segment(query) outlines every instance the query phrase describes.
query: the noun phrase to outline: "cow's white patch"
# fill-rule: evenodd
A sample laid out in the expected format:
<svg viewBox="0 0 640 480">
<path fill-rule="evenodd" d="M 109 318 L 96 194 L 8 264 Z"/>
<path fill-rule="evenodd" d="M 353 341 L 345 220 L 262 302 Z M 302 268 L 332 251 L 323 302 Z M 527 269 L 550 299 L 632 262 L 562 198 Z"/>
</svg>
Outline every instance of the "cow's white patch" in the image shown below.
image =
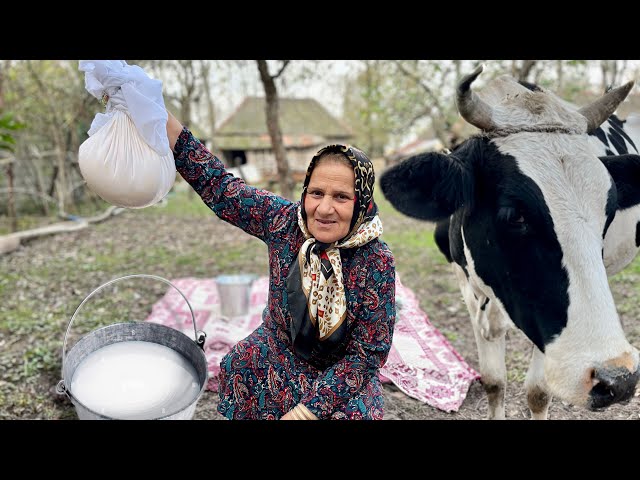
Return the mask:
<svg viewBox="0 0 640 480">
<path fill-rule="evenodd" d="M 605 236 L 604 249 L 604 262 L 607 274 L 610 276 L 619 272 L 633 261 L 638 251 L 635 238 L 636 226 L 640 221 L 640 205 L 618 211 Z"/>
<path fill-rule="evenodd" d="M 498 129 L 526 129 L 534 126 L 561 127 L 568 129 L 575 133 L 585 133 L 587 128 L 587 119 L 575 109 L 566 108 L 565 102 L 558 97 L 545 91 L 532 91 L 521 85 L 512 77 L 505 74 L 496 78 L 489 84 L 476 94 L 492 106 L 492 121 Z"/>
<path fill-rule="evenodd" d="M 604 166 L 591 150 L 586 136 L 559 134 L 547 135 L 520 133 L 496 139 L 495 142 L 501 152 L 513 156 L 521 172 L 533 180 L 540 189 L 553 220 L 554 230 L 563 253 L 563 266 L 567 271 L 569 282 L 568 294 L 569 302 L 566 328 L 545 349 L 545 365 L 546 379 L 552 393 L 578 404 L 586 405 L 591 387 L 590 370 L 626 352 L 633 352 L 636 369 L 638 364 L 638 354 L 625 339 L 609 287 L 602 256 L 603 243 L 602 234 L 606 220 L 605 210 L 608 192 L 612 185 L 611 178 Z"/>
</svg>

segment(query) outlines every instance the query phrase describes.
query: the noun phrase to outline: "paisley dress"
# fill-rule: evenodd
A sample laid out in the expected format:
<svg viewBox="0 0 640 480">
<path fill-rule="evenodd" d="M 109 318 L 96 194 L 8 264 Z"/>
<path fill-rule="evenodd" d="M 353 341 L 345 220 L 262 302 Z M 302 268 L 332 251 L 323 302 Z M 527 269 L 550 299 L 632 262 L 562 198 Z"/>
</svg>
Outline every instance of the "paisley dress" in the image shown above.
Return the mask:
<svg viewBox="0 0 640 480">
<path fill-rule="evenodd" d="M 347 335 L 340 357 L 332 359 L 330 364 L 318 367 L 326 358 L 311 363 L 294 355 L 290 333 L 291 315 L 287 299 L 286 277 L 305 239 L 297 222 L 297 211 L 300 201 L 293 202 L 267 191 L 253 187 L 226 171 L 222 162 L 184 127 L 175 145 L 174 153 L 177 170 L 218 217 L 266 243 L 269 257 L 269 288 L 267 304 L 262 315 L 262 324 L 247 337 L 234 346 L 220 363 L 218 412 L 230 419 L 278 419 L 301 402 L 319 419 L 382 419 L 384 411 L 382 389 L 378 375 L 379 369 L 386 361 L 391 345 L 396 313 L 395 304 L 395 265 L 393 256 L 387 245 L 378 238 L 358 248 L 340 250 L 343 279 L 347 300 Z"/>
</svg>

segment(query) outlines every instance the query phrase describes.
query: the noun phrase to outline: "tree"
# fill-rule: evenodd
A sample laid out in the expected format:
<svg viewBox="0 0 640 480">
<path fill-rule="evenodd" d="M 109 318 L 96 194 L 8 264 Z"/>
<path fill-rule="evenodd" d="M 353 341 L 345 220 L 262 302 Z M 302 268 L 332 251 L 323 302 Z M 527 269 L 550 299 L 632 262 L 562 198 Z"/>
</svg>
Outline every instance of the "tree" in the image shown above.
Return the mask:
<svg viewBox="0 0 640 480">
<path fill-rule="evenodd" d="M 17 178 L 23 182 L 37 182 L 37 193 L 56 197 L 59 211 L 64 212 L 73 202 L 72 190 L 82 178 L 79 172 L 77 155 L 80 143 L 86 139 L 88 129 L 92 119 L 98 109 L 98 102 L 84 89 L 84 76 L 78 69 L 77 62 L 49 60 L 35 61 L 13 61 L 10 68 L 5 72 L 5 106 L 30 127 L 17 137 L 16 159 L 16 167 L 19 174 Z M 30 158 L 30 148 L 51 153 L 54 162 L 45 162 Z M 34 169 L 35 173 L 27 175 L 30 169 Z"/>
<path fill-rule="evenodd" d="M 383 94 L 388 97 L 379 103 L 396 111 L 397 120 L 391 123 L 394 135 L 405 134 L 418 129 L 420 125 L 430 125 L 434 134 L 445 146 L 452 147 L 462 139 L 457 131 L 460 120 L 455 104 L 455 88 L 459 79 L 466 73 L 470 72 L 482 60 L 462 60 L 414 61 L 393 61 L 396 70 L 387 73 L 394 84 Z M 560 96 L 571 101 L 573 95 L 586 88 L 589 76 L 585 73 L 587 66 L 585 61 L 560 61 L 522 60 L 500 60 L 491 62 L 491 68 L 486 70 L 477 82 L 477 88 L 481 88 L 482 84 L 493 77 L 507 73 L 519 80 L 536 83 L 557 92 Z M 562 85 L 562 91 L 558 91 L 558 85 Z"/>
<path fill-rule="evenodd" d="M 261 79 L 265 92 L 266 100 L 265 111 L 267 127 L 270 137 L 273 150 L 275 155 L 281 194 L 286 198 L 292 199 L 294 187 L 290 172 L 283 141 L 279 120 L 279 107 L 278 94 L 275 81 L 284 71 L 289 64 L 288 60 L 283 61 L 281 67 L 275 75 L 269 74 L 269 68 L 265 60 L 256 60 Z"/>
<path fill-rule="evenodd" d="M 0 108 L 0 165 L 6 164 L 6 171 L 8 183 L 8 215 L 10 219 L 10 227 L 12 232 L 17 231 L 17 217 L 15 208 L 14 187 L 14 171 L 13 169 L 15 157 L 11 156 L 5 157 L 2 152 L 13 152 L 15 147 L 15 140 L 11 132 L 24 128 L 25 125 L 14 120 L 12 113 L 2 113 L 2 108 Z M 0 91 L 0 98 L 2 98 L 1 89 Z"/>
</svg>

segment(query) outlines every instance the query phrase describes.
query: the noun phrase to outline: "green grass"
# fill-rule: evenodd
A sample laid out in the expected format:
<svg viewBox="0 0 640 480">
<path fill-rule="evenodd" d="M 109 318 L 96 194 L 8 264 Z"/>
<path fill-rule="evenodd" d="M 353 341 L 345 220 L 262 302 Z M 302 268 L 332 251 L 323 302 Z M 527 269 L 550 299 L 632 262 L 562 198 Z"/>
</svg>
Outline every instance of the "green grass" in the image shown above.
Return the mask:
<svg viewBox="0 0 640 480">
<path fill-rule="evenodd" d="M 170 192 L 166 197 L 166 201 L 150 208 L 141 209 L 140 213 L 144 215 L 153 215 L 195 217 L 209 217 L 213 214 L 210 208 L 204 204 L 197 194 L 182 190 Z"/>
<path fill-rule="evenodd" d="M 433 232 L 426 229 L 418 231 L 408 229 L 401 231 L 385 231 L 381 237 L 392 249 L 415 250 L 427 249 L 428 250 L 439 254 L 444 261 L 444 257 L 440 253 L 434 241 Z"/>
<path fill-rule="evenodd" d="M 45 224 L 53 223 L 56 220 L 54 216 L 48 217 L 30 215 L 25 216 L 19 216 L 17 219 L 17 231 L 27 230 L 41 226 Z M 10 226 L 10 221 L 9 217 L 4 215 L 0 217 L 0 235 L 12 233 Z"/>
<path fill-rule="evenodd" d="M 80 240 L 36 261 L 8 255 L 0 258 L 0 399 L 0 418 L 76 418 L 72 408 L 53 402 L 48 390 L 60 380 L 61 351 L 64 334 L 72 315 L 84 298 L 95 288 L 107 280 L 131 273 L 156 272 L 167 278 L 182 276 L 204 277 L 241 270 L 247 273 L 264 274 L 267 263 L 267 249 L 261 241 L 231 236 L 212 251 L 184 238 L 179 246 L 172 245 L 170 241 L 130 242 L 130 248 L 117 247 L 119 235 L 132 235 L 137 232 L 114 232 L 113 223 L 107 221 L 92 226 L 79 236 Z M 456 282 L 443 255 L 439 251 L 433 239 L 433 224 L 407 219 L 397 212 L 376 189 L 376 200 L 384 228 L 382 238 L 392 250 L 401 280 L 419 295 L 421 306 L 432 318 L 445 317 L 447 306 L 460 303 Z M 166 290 L 166 285 L 136 283 L 135 289 L 122 282 L 116 293 L 107 289 L 87 302 L 75 320 L 66 350 L 78 336 L 118 320 L 146 318 L 149 308 Z M 150 224 L 171 225 L 176 218 L 197 218 L 189 224 L 199 225 L 199 219 L 218 221 L 200 198 L 185 191 L 178 191 L 169 195 L 166 205 L 142 209 L 134 212 Z M 637 299 L 640 292 L 640 256 L 622 272 L 611 278 L 612 284 L 624 288 L 616 302 L 620 311 L 632 319 L 640 318 Z M 516 355 L 509 365 L 510 379 L 522 381 L 526 372 L 527 359 Z M 452 343 L 464 340 L 464 332 L 444 323 L 443 333 Z M 636 345 L 640 330 L 635 326 L 629 338 Z M 60 287 L 65 289 L 66 297 L 61 301 L 55 296 Z M 149 216 L 160 217 L 158 222 L 149 222 Z M 84 242 L 85 235 L 93 237 L 91 242 Z M 459 315 L 467 319 L 462 306 Z M 96 243 L 96 237 L 105 239 Z"/>
<path fill-rule="evenodd" d="M 621 272 L 611 278 L 615 279 L 619 276 L 630 275 L 634 275 L 640 278 L 640 254 Z"/>
</svg>

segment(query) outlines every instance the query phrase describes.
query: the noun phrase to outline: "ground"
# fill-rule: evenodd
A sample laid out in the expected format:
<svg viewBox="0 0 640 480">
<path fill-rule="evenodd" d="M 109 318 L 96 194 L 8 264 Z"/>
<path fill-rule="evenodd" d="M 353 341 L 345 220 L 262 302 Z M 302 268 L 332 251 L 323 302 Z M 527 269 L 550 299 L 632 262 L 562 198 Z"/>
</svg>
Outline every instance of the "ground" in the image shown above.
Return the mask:
<svg viewBox="0 0 640 480">
<path fill-rule="evenodd" d="M 76 419 L 73 405 L 56 395 L 53 388 L 60 378 L 62 341 L 72 315 L 82 300 L 93 290 L 110 279 L 133 273 L 156 274 L 168 279 L 189 276 L 201 277 L 241 272 L 263 275 L 267 273 L 267 248 L 259 241 L 221 221 L 199 203 L 197 198 L 158 207 L 129 211 L 83 230 L 36 239 L 23 244 L 18 251 L 0 257 L 0 359 L 0 419 Z M 475 344 L 467 313 L 449 267 L 435 247 L 432 236 L 433 226 L 400 215 L 379 199 L 385 232 L 382 237 L 392 248 L 403 283 L 415 292 L 430 320 L 446 337 L 471 366 L 478 368 Z M 394 420 L 430 419 L 473 420 L 486 418 L 487 402 L 480 382 L 474 382 L 458 412 L 446 413 L 406 396 L 393 385 L 385 387 L 385 419 Z M 509 333 L 507 341 L 508 383 L 506 397 L 507 419 L 525 419 L 529 417 L 523 386 L 531 344 L 520 332 Z M 636 347 L 640 346 L 640 261 L 638 257 L 626 272 L 611 279 L 612 288 L 627 336 Z M 125 301 L 107 308 L 98 300 L 89 318 L 79 318 L 73 328 L 78 335 L 95 328 L 99 319 L 113 324 L 113 317 L 145 311 L 163 291 L 163 285 L 142 287 Z M 603 412 L 591 412 L 554 399 L 550 409 L 550 419 L 640 419 L 640 400 L 637 395 L 628 405 L 614 405 Z M 217 394 L 206 391 L 198 403 L 195 419 L 222 419 L 216 412 Z"/>
</svg>

